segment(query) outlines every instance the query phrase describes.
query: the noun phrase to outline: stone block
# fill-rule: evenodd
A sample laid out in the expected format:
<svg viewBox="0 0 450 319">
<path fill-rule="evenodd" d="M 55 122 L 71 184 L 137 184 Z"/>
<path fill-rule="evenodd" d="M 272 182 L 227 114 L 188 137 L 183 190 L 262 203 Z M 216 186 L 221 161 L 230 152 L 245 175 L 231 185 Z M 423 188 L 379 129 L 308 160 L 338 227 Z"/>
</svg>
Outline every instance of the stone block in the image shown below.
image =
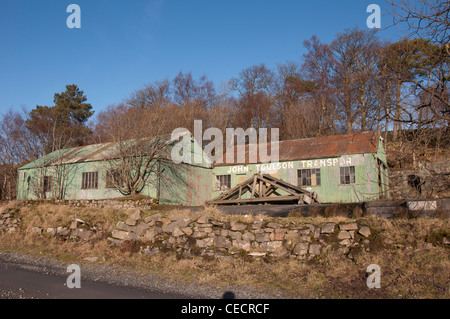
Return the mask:
<svg viewBox="0 0 450 319">
<path fill-rule="evenodd" d="M 265 251 L 266 252 L 274 252 L 281 248 L 282 248 L 282 241 L 267 241 L 269 242 L 265 242 L 260 245 L 261 250 Z"/>
<path fill-rule="evenodd" d="M 206 214 L 202 214 L 197 220 L 197 223 L 204 224 L 209 223 L 210 219 L 211 219 L 211 215 L 208 213 L 204 213 Z"/>
<path fill-rule="evenodd" d="M 143 237 L 144 240 L 152 242 L 154 241 L 156 235 L 156 231 L 150 229 L 146 231 Z"/>
<path fill-rule="evenodd" d="M 257 230 L 261 229 L 261 228 L 263 224 L 263 223 L 260 219 L 259 221 L 255 221 L 251 226 L 251 228 Z"/>
<path fill-rule="evenodd" d="M 132 214 L 130 214 L 128 218 L 132 220 L 137 221 L 141 219 L 141 211 L 138 207 Z"/>
<path fill-rule="evenodd" d="M 66 227 L 61 227 L 60 225 L 57 229 L 56 233 L 61 236 L 65 236 L 69 235 L 70 232 L 69 231 Z"/>
<path fill-rule="evenodd" d="M 193 238 L 202 238 L 207 236 L 209 234 L 205 232 L 194 231 L 192 235 Z"/>
<path fill-rule="evenodd" d="M 153 222 L 153 226 L 155 221 L 162 217 L 162 215 L 158 213 L 159 214 L 156 214 L 149 216 L 144 219 L 144 222 L 148 224 L 151 222 Z"/>
<path fill-rule="evenodd" d="M 256 233 L 255 240 L 257 242 L 265 242 L 270 241 L 270 237 L 269 233 L 258 233 L 257 235 Z"/>
<path fill-rule="evenodd" d="M 178 220 L 177 220 L 168 224 L 164 226 L 163 227 L 163 231 L 167 233 L 171 233 L 177 228 L 184 228 L 188 226 L 190 224 L 191 220 L 192 219 L 187 218 L 183 218 Z"/>
<path fill-rule="evenodd" d="M 82 228 L 78 228 L 71 231 L 71 237 L 76 237 L 81 239 L 85 241 L 89 241 L 93 235 L 93 232 Z"/>
<path fill-rule="evenodd" d="M 316 228 L 314 231 L 313 239 L 314 237 L 314 239 L 318 239 L 320 236 L 321 230 L 320 228 Z"/>
<path fill-rule="evenodd" d="M 288 230 L 284 236 L 284 239 L 287 240 L 293 239 L 297 238 L 299 234 L 297 230 L 289 230 L 289 232 Z"/>
<path fill-rule="evenodd" d="M 227 238 L 220 236 L 216 236 L 214 239 L 214 245 L 218 248 L 225 248 L 227 249 L 231 247 L 231 242 Z"/>
<path fill-rule="evenodd" d="M 123 240 L 128 241 L 133 240 L 137 240 L 138 238 L 139 237 L 135 234 L 131 232 L 128 232 L 115 229 L 112 233 L 112 237 Z"/>
<path fill-rule="evenodd" d="M 346 239 L 350 239 L 351 237 L 350 233 L 349 232 L 344 230 L 345 231 L 340 231 L 338 235 L 338 239 L 341 240 Z"/>
<path fill-rule="evenodd" d="M 347 231 L 358 230 L 358 226 L 357 223 L 349 223 L 347 224 L 343 224 L 339 225 L 339 229 L 345 231 Z"/>
<path fill-rule="evenodd" d="M 243 241 L 244 240 L 251 241 L 255 240 L 255 235 L 253 233 L 249 232 L 245 232 L 242 236 Z"/>
<path fill-rule="evenodd" d="M 309 243 L 298 243 L 294 248 L 293 253 L 297 255 L 303 255 L 307 254 L 309 245 Z"/>
<path fill-rule="evenodd" d="M 320 245 L 315 244 L 311 244 L 309 248 L 309 253 L 312 255 L 320 255 L 321 247 Z"/>
<path fill-rule="evenodd" d="M 180 230 L 184 232 L 184 234 L 188 235 L 189 236 L 193 233 L 192 229 L 189 227 L 183 227 L 185 228 L 180 228 Z"/>
<path fill-rule="evenodd" d="M 133 219 L 128 218 L 125 222 L 126 225 L 131 226 L 135 226 L 137 223 L 137 221 Z"/>
<path fill-rule="evenodd" d="M 300 236 L 300 240 L 304 242 L 311 242 L 311 240 L 310 236 Z"/>
<path fill-rule="evenodd" d="M 175 228 L 173 232 L 172 231 L 172 235 L 175 237 L 178 237 L 184 235 L 184 233 L 181 229 L 177 227 L 178 228 Z"/>
<path fill-rule="evenodd" d="M 269 222 L 271 223 L 268 223 L 266 227 L 268 228 L 272 228 L 274 229 L 284 227 L 281 224 L 273 222 Z"/>
<path fill-rule="evenodd" d="M 209 233 L 211 233 L 213 231 L 212 227 L 194 227 L 194 231 Z"/>
<path fill-rule="evenodd" d="M 229 234 L 228 234 L 231 238 L 235 240 L 240 239 L 242 239 L 242 234 L 240 232 L 234 231 L 229 231 Z"/>
<path fill-rule="evenodd" d="M 246 240 L 242 240 L 238 239 L 239 240 L 233 240 L 232 245 L 238 249 L 246 251 L 250 251 L 251 247 L 251 245 L 250 241 Z"/>
<path fill-rule="evenodd" d="M 32 227 L 31 229 L 31 233 L 40 235 L 41 233 L 42 235 L 43 229 L 39 227 L 38 227 Z"/>
<path fill-rule="evenodd" d="M 367 238 L 368 237 L 371 235 L 371 232 L 369 227 L 365 226 L 364 226 L 359 229 L 358 233 Z"/>
<path fill-rule="evenodd" d="M 327 223 L 322 227 L 321 232 L 323 234 L 329 234 L 334 233 L 335 225 L 335 223 Z"/>
<path fill-rule="evenodd" d="M 233 221 L 232 220 L 230 224 L 231 226 L 231 230 L 234 231 L 242 231 L 246 229 L 247 229 L 247 225 Z"/>
<path fill-rule="evenodd" d="M 305 236 L 307 236 L 312 232 L 310 228 L 307 229 L 299 230 L 299 234 Z"/>
<path fill-rule="evenodd" d="M 141 223 L 134 228 L 134 233 L 135 231 L 136 235 L 140 237 L 144 235 L 147 230 L 148 229 L 150 228 L 147 224 L 143 223 Z"/>
<path fill-rule="evenodd" d="M 197 239 L 196 243 L 199 248 L 206 248 L 212 246 L 214 243 L 214 239 L 209 237 L 207 238 L 201 239 Z"/>
<path fill-rule="evenodd" d="M 210 223 L 217 227 L 225 227 L 225 223 L 219 221 L 213 220 L 211 220 Z"/>
<path fill-rule="evenodd" d="M 132 227 L 128 225 L 121 221 L 120 221 L 116 224 L 116 228 L 120 230 L 127 231 L 131 231 Z"/>
<path fill-rule="evenodd" d="M 274 258 L 284 258 L 289 256 L 289 252 L 283 247 L 280 247 L 282 248 L 276 250 L 276 251 L 271 253 L 270 256 Z"/>
</svg>

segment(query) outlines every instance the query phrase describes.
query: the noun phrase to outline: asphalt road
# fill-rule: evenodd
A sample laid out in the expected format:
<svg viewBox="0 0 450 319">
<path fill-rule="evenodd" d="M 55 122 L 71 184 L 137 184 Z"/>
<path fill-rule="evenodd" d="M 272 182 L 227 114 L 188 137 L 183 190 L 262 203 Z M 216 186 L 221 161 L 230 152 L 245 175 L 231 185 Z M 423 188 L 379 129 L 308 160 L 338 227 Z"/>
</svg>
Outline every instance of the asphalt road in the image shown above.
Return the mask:
<svg viewBox="0 0 450 319">
<path fill-rule="evenodd" d="M 182 299 L 186 296 L 154 290 L 147 290 L 115 285 L 102 282 L 95 282 L 85 279 L 81 275 L 81 288 L 68 288 L 66 284 L 67 278 L 72 274 L 68 272 L 66 275 L 53 274 L 42 270 L 41 268 L 28 265 L 21 265 L 9 264 L 0 260 L 0 298 L 5 299 Z"/>
</svg>

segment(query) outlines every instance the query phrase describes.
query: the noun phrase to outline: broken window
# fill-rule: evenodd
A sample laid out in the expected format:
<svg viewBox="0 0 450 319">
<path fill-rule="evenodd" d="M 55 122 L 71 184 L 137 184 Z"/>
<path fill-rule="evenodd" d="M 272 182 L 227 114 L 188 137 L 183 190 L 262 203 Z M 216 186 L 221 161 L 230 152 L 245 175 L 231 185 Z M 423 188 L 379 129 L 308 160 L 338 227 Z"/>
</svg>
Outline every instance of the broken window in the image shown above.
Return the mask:
<svg viewBox="0 0 450 319">
<path fill-rule="evenodd" d="M 115 188 L 124 184 L 123 179 L 121 175 L 119 170 L 111 170 L 106 172 L 106 188 Z"/>
<path fill-rule="evenodd" d="M 98 172 L 83 172 L 82 175 L 82 184 L 81 188 L 84 189 L 97 189 L 98 187 Z"/>
<path fill-rule="evenodd" d="M 347 167 L 340 167 L 340 184 L 355 184 L 355 168 L 354 166 L 351 166 Z"/>
<path fill-rule="evenodd" d="M 321 184 L 321 180 L 320 169 L 300 169 L 302 170 L 298 170 L 298 186 L 320 186 Z"/>
<path fill-rule="evenodd" d="M 222 191 L 227 190 L 231 188 L 231 175 L 217 175 L 216 178 L 216 190 L 218 190 Z"/>
<path fill-rule="evenodd" d="M 51 176 L 44 176 L 43 179 L 43 189 L 44 193 L 49 192 L 53 191 L 52 190 L 53 181 L 53 177 Z"/>
<path fill-rule="evenodd" d="M 420 194 L 422 193 L 422 186 L 424 183 L 421 177 L 417 175 L 408 175 L 407 180 L 408 186 L 409 186 L 414 189 Z"/>
</svg>

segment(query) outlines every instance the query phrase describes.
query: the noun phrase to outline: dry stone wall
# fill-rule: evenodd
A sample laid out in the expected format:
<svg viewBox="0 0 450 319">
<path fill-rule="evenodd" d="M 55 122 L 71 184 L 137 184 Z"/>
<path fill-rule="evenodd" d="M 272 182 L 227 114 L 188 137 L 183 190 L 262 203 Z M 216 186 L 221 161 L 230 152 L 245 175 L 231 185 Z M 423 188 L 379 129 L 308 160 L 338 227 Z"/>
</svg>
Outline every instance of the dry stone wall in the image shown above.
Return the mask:
<svg viewBox="0 0 450 319">
<path fill-rule="evenodd" d="M 157 214 L 143 218 L 138 208 L 125 222 L 118 222 L 108 239 L 114 245 L 123 246 L 132 241 L 140 243 L 140 252 L 144 254 L 153 254 L 166 250 L 176 251 L 178 255 L 188 257 L 194 255 L 213 257 L 236 255 L 241 255 L 253 258 L 269 257 L 274 258 L 295 258 L 305 260 L 320 255 L 325 246 L 333 244 L 345 254 L 349 252 L 349 248 L 357 246 L 364 247 L 370 247 L 370 239 L 372 231 L 369 227 L 355 222 L 339 224 L 329 222 L 322 225 L 269 222 L 259 219 L 248 222 L 239 222 L 225 218 L 219 219 L 208 213 L 200 214 L 183 214 L 167 217 Z"/>
<path fill-rule="evenodd" d="M 382 236 L 382 230 L 371 227 L 362 221 L 349 219 L 342 223 L 324 222 L 319 224 L 294 222 L 290 219 L 278 218 L 264 219 L 237 217 L 207 212 L 183 213 L 167 216 L 157 213 L 152 215 L 144 214 L 140 209 L 128 210 L 128 217 L 114 226 L 99 224 L 92 225 L 76 217 L 66 226 L 57 225 L 45 228 L 33 224 L 27 227 L 21 223 L 20 208 L 0 208 L 0 233 L 26 232 L 38 236 L 55 237 L 61 241 L 72 240 L 90 242 L 94 244 L 96 240 L 106 240 L 124 250 L 150 255 L 168 251 L 174 252 L 181 258 L 188 258 L 192 256 L 202 256 L 208 258 L 219 258 L 238 257 L 254 259 L 261 258 L 271 259 L 290 258 L 301 260 L 309 260 L 331 249 L 341 253 L 349 258 L 362 249 L 369 251 L 381 248 L 407 249 L 415 240 L 398 243 Z M 435 241 L 431 236 L 419 240 L 424 240 L 430 244 L 429 239 L 434 244 L 448 246 L 450 242 L 445 233 Z"/>
<path fill-rule="evenodd" d="M 20 223 L 20 218 L 16 216 L 18 210 L 16 209 L 15 209 L 4 208 L 0 209 L 0 231 L 3 231 L 14 232 L 18 229 L 19 221 Z"/>
</svg>

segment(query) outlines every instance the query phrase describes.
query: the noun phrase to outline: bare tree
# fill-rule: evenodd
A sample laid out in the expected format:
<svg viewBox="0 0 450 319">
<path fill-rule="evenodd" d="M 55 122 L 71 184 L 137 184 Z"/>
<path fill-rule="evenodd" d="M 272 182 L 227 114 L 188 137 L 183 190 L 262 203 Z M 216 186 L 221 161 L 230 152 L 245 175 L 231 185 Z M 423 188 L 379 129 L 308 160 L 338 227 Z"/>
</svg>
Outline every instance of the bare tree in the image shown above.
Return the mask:
<svg viewBox="0 0 450 319">
<path fill-rule="evenodd" d="M 323 133 L 323 114 L 321 110 L 320 102 L 316 100 L 315 90 L 318 90 L 315 82 L 309 79 L 305 79 L 303 72 L 297 64 L 292 61 L 282 65 L 278 65 L 275 81 L 275 97 L 274 102 L 278 116 L 273 119 L 278 120 L 276 123 L 281 129 L 281 139 L 293 139 L 302 138 L 320 135 Z"/>
<path fill-rule="evenodd" d="M 42 146 L 37 138 L 26 128 L 26 112 L 23 114 L 11 109 L 3 115 L 0 121 L 0 198 L 6 198 L 10 199 L 15 198 L 17 186 L 17 168 L 28 161 L 33 160 L 39 157 L 42 151 Z"/>
<path fill-rule="evenodd" d="M 314 83 L 314 89 L 311 93 L 311 95 L 314 100 L 321 119 L 321 125 L 318 134 L 334 134 L 338 133 L 337 122 L 338 119 L 335 99 L 334 88 L 331 81 L 332 67 L 332 52 L 329 45 L 321 43 L 317 36 L 314 36 L 309 40 L 304 41 L 304 45 L 307 50 L 307 53 L 303 55 L 303 63 L 301 67 L 307 79 L 308 79 Z"/>
<path fill-rule="evenodd" d="M 161 81 L 156 81 L 153 83 L 147 84 L 141 89 L 137 90 L 131 94 L 131 96 L 125 100 L 125 103 L 129 105 L 134 107 L 138 107 L 143 109 L 152 108 L 159 108 L 164 107 L 172 103 L 171 98 L 171 85 L 169 79 L 165 79 Z"/>
<path fill-rule="evenodd" d="M 308 82 L 297 82 L 303 84 L 306 90 L 310 89 L 310 96 L 314 98 L 317 110 L 320 115 L 322 124 L 319 131 L 336 133 L 344 131 L 349 132 L 356 130 L 367 130 L 376 127 L 379 110 L 378 101 L 376 94 L 379 51 L 382 45 L 375 32 L 356 29 L 347 29 L 343 33 L 339 33 L 334 41 L 329 45 L 321 43 L 315 35 L 304 43 L 308 51 L 303 57 L 302 69 L 306 75 L 305 79 L 312 82 L 309 87 L 304 85 Z"/>
<path fill-rule="evenodd" d="M 109 140 L 113 142 L 111 154 L 105 159 L 108 168 L 107 177 L 116 189 L 121 193 L 125 195 L 135 195 L 141 192 L 146 185 L 152 180 L 152 176 L 158 175 L 160 172 L 161 165 L 171 165 L 168 140 L 166 132 L 166 121 L 169 117 L 164 108 L 143 109 L 122 105 L 108 107 L 103 125 L 109 128 Z"/>
<path fill-rule="evenodd" d="M 337 105 L 340 116 L 343 120 L 341 123 L 347 132 L 351 132 L 355 130 L 366 130 L 374 123 L 367 123 L 375 120 L 373 115 L 376 108 L 376 100 L 371 94 L 372 89 L 376 73 L 377 57 L 380 45 L 375 33 L 371 31 L 352 29 L 339 34 L 330 46 L 333 53 L 332 58 L 332 75 L 331 80 L 337 101 Z"/>
<path fill-rule="evenodd" d="M 418 1 L 402 0 L 385 0 L 390 6 L 392 14 L 394 18 L 393 25 L 406 25 L 408 34 L 409 37 L 416 36 L 424 39 L 428 39 L 445 47 L 450 56 L 450 2 L 447 0 L 422 0 Z"/>
<path fill-rule="evenodd" d="M 238 93 L 239 97 L 237 101 L 237 107 L 241 110 L 238 118 L 235 119 L 235 125 L 239 127 L 249 127 L 260 128 L 264 127 L 268 128 L 272 126 L 274 115 L 274 73 L 263 64 L 258 65 L 254 65 L 241 71 L 238 78 L 231 78 L 230 84 L 234 91 Z"/>
</svg>

